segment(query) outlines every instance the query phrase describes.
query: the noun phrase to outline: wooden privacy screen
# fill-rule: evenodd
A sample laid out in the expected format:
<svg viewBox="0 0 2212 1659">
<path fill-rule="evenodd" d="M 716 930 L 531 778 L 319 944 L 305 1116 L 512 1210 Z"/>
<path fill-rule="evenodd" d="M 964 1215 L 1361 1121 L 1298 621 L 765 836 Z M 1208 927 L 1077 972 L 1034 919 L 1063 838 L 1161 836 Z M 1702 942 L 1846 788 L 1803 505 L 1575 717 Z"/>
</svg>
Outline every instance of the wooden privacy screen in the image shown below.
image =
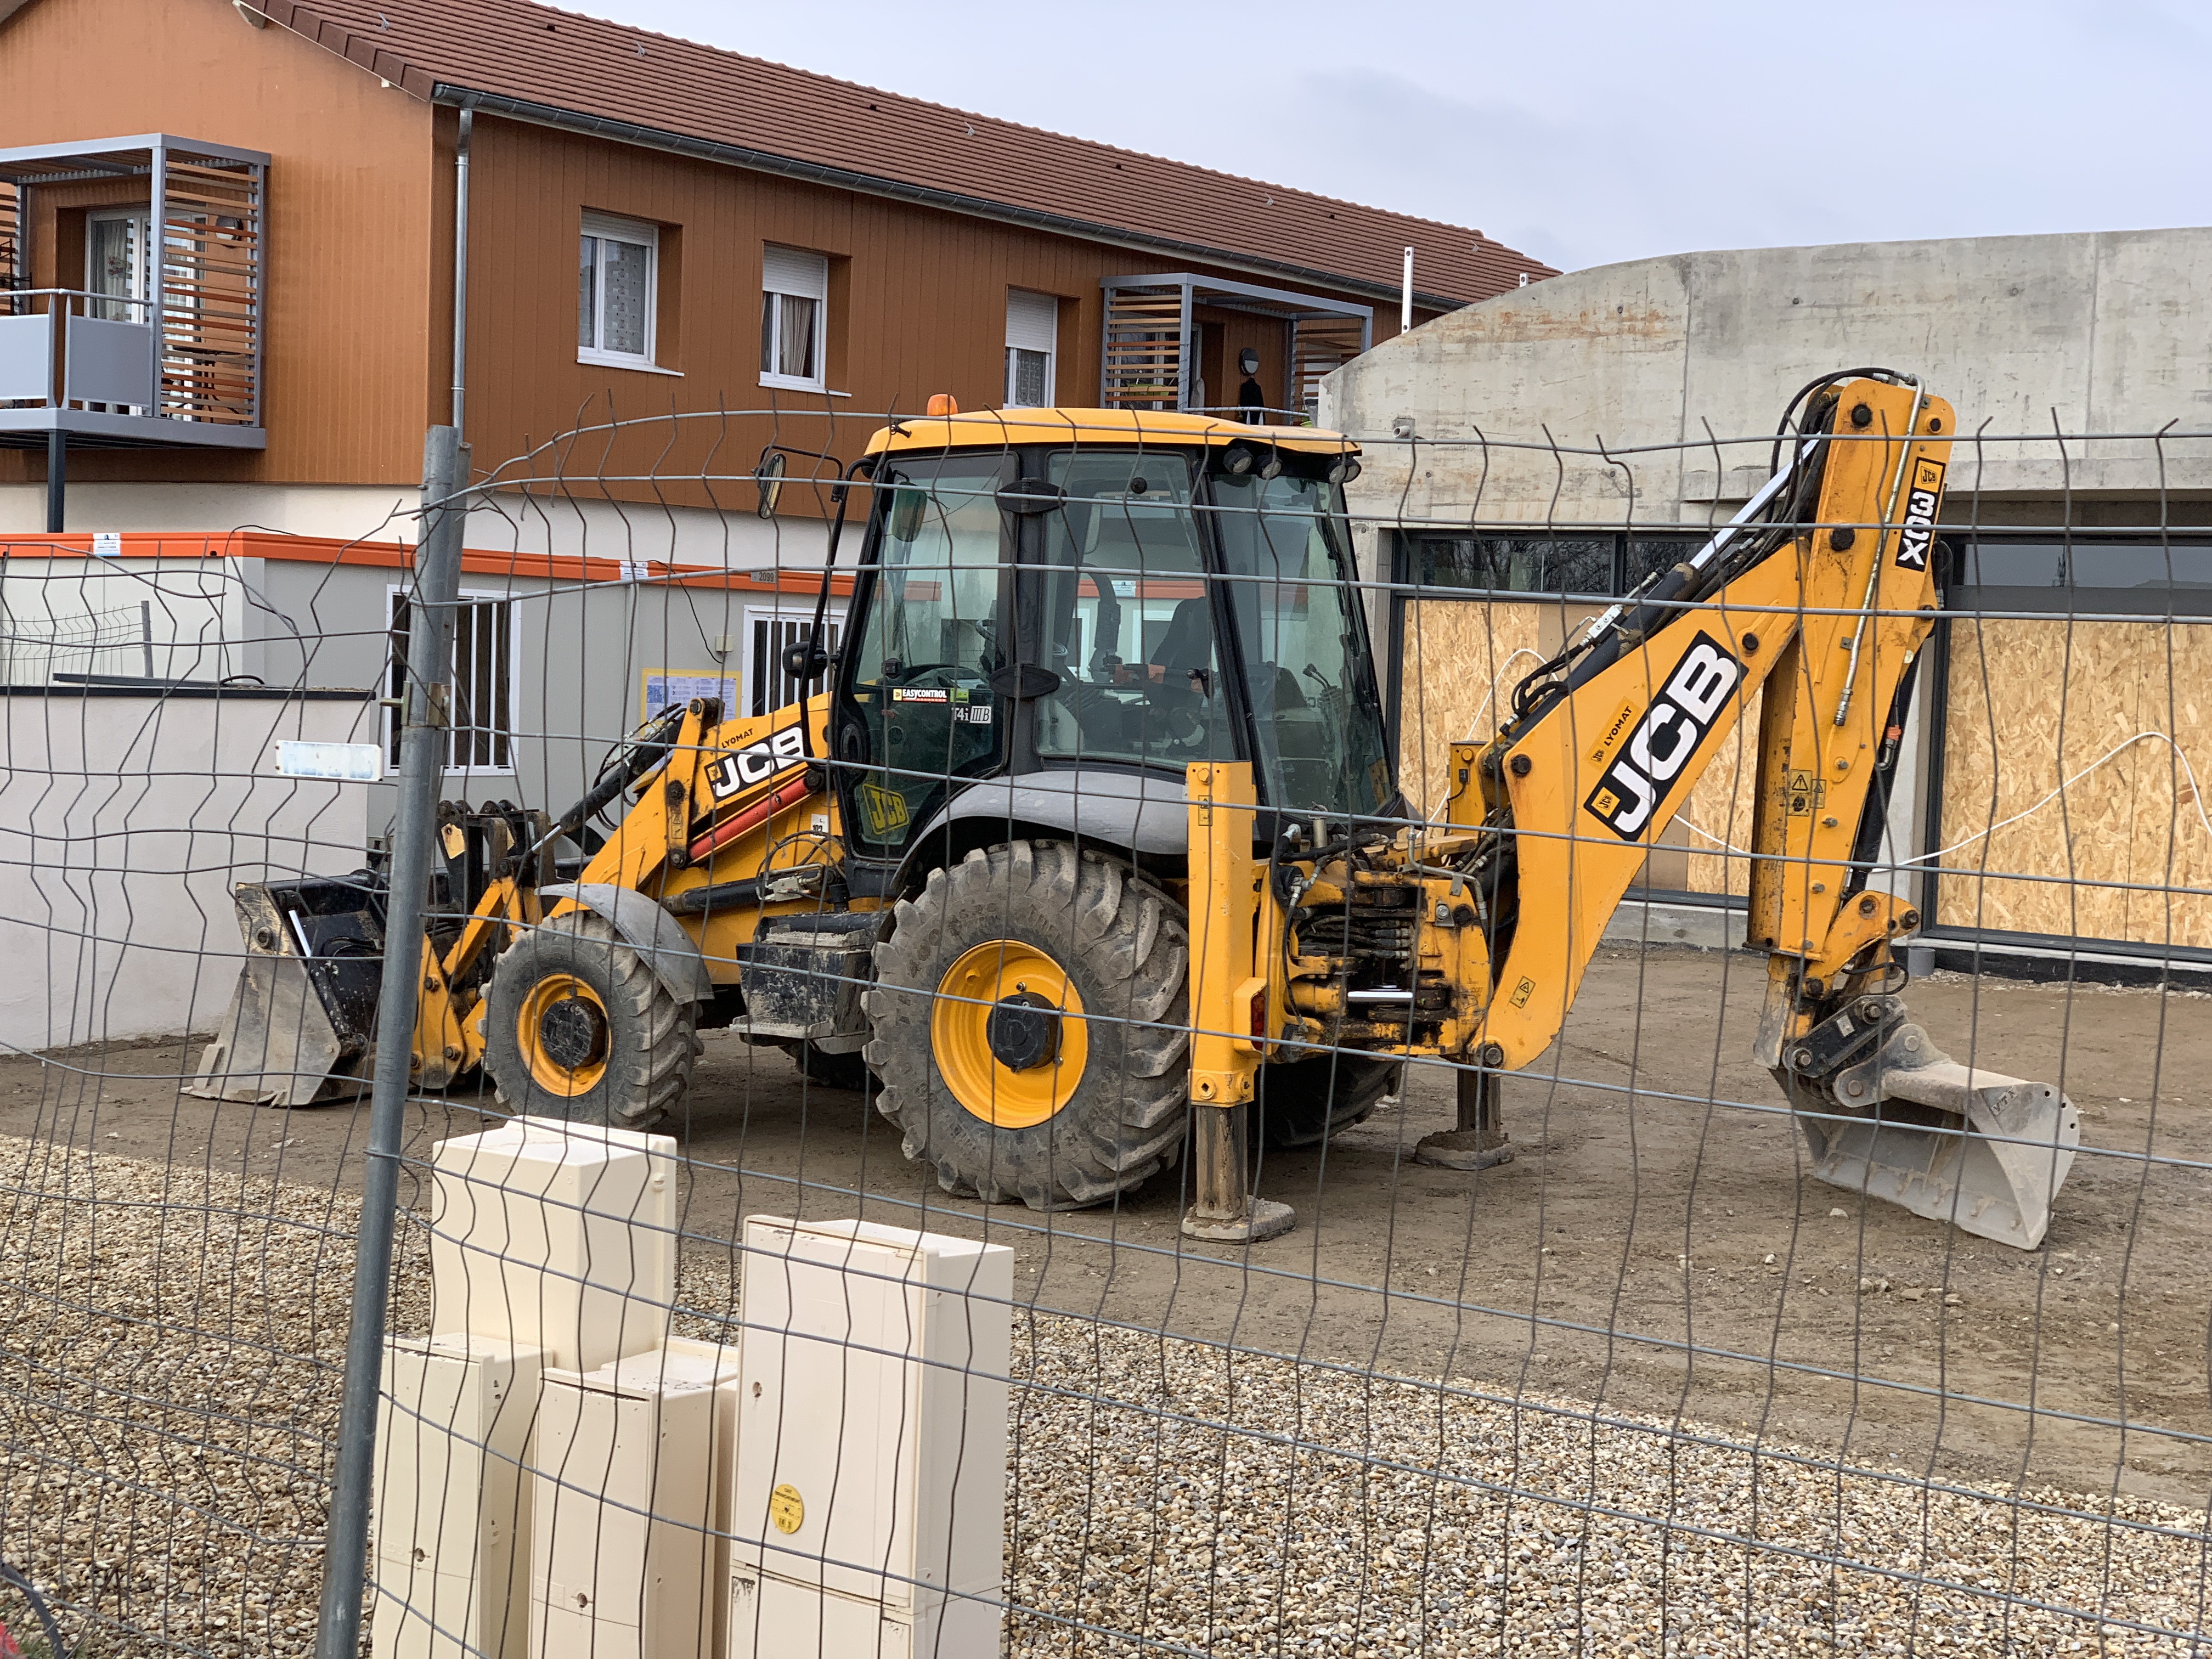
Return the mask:
<svg viewBox="0 0 2212 1659">
<path fill-rule="evenodd" d="M 246 425 L 259 423 L 262 184 L 257 168 L 169 151 L 164 173 L 161 292 L 162 413 L 197 421 Z"/>
<path fill-rule="evenodd" d="M 2061 618 L 1952 622 L 1947 681 L 1941 823 L 1943 870 L 1967 872 L 1938 878 L 1935 920 L 1942 926 L 2162 945 L 2212 946 L 2212 842 L 2181 758 L 2159 737 L 2129 743 L 2141 732 L 2165 733 L 2199 769 L 2212 764 L 2212 624 L 2180 622 L 2074 623 Z M 2002 823 L 2093 766 L 2062 793 L 2013 824 Z"/>
<path fill-rule="evenodd" d="M 1559 650 L 1570 633 L 1601 607 L 1539 599 L 1507 601 L 1434 597 L 1401 602 L 1403 659 L 1399 715 L 1400 783 L 1419 814 L 1440 812 L 1447 793 L 1446 774 L 1451 743 L 1493 736 L 1518 681 Z M 1757 732 L 1759 703 L 1755 697 L 1738 730 L 1723 744 L 1646 866 L 1649 886 L 1666 891 L 1745 894 L 1748 889 L 1748 864 L 1723 848 L 1749 848 L 1756 763 L 1742 739 Z"/>
</svg>

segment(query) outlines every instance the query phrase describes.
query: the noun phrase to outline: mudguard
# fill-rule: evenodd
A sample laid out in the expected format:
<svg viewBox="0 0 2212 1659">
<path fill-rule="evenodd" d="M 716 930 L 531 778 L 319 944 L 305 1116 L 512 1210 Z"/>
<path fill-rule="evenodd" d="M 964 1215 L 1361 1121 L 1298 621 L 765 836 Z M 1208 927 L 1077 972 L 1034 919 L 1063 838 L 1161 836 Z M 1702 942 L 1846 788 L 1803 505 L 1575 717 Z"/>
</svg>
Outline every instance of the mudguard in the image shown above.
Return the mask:
<svg viewBox="0 0 2212 1659">
<path fill-rule="evenodd" d="M 539 897 L 550 902 L 572 901 L 605 919 L 623 941 L 639 952 L 670 994 L 679 1002 L 700 1003 L 714 999 L 714 988 L 700 948 L 658 902 L 640 892 L 612 884 L 562 884 L 538 888 Z"/>
</svg>

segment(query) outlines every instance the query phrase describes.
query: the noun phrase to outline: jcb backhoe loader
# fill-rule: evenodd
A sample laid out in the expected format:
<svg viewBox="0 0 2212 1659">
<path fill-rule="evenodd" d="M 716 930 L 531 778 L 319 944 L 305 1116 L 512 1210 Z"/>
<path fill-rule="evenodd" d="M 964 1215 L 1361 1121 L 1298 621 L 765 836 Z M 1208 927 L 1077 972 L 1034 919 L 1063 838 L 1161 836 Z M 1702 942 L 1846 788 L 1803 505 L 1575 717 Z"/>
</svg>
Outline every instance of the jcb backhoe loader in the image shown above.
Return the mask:
<svg viewBox="0 0 2212 1659">
<path fill-rule="evenodd" d="M 1244 1196 L 1246 1119 L 1268 1146 L 1315 1141 L 1366 1115 L 1413 1057 L 1462 1063 L 1461 1127 L 1423 1144 L 1428 1159 L 1476 1167 L 1509 1156 L 1492 1086 L 1553 1042 L 1603 928 L 1656 842 L 1762 686 L 1747 941 L 1770 964 L 1757 1052 L 1784 1087 L 1821 1178 L 2023 1248 L 2038 1243 L 2079 1139 L 2075 1111 L 2053 1087 L 1954 1064 L 1905 1014 L 1898 941 L 1920 921 L 1907 902 L 1869 886 L 1911 669 L 1939 605 L 1932 551 L 1952 411 L 1905 376 L 1862 370 L 1808 386 L 1785 416 L 1771 482 L 1693 557 L 1645 583 L 1520 684 L 1494 738 L 1457 745 L 1442 818 L 1409 821 L 1393 776 L 1342 501 L 1356 447 L 1315 428 L 1249 427 L 1178 414 L 1042 410 L 907 420 L 877 434 L 837 495 L 866 489 L 866 538 L 839 656 L 794 647 L 787 665 L 819 696 L 750 720 L 696 701 L 642 727 L 559 823 L 508 807 L 448 811 L 439 918 L 416 945 L 422 991 L 413 1048 L 416 1085 L 436 1089 L 481 1062 L 514 1109 L 636 1126 L 658 1121 L 683 1095 L 704 1026 L 787 1047 L 817 1079 L 879 1085 L 875 1103 L 950 1192 L 1054 1209 L 1111 1200 L 1196 1149 L 1193 1231 L 1249 1238 L 1282 1224 Z M 365 1066 L 381 908 L 363 879 L 239 890 L 248 970 L 198 1086 L 232 1097 L 297 1102 Z M 635 801 L 574 882 L 550 882 L 550 849 L 626 793 Z"/>
</svg>

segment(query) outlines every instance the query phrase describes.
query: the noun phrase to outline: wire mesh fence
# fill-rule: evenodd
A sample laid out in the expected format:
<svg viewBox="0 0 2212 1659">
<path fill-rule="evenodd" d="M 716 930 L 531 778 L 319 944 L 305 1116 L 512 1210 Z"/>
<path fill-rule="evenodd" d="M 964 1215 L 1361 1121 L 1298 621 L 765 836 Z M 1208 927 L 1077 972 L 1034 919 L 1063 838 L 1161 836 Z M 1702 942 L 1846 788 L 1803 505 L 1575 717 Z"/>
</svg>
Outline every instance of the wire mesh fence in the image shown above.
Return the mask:
<svg viewBox="0 0 2212 1659">
<path fill-rule="evenodd" d="M 2212 824 L 2200 794 L 2212 557 L 2202 433 L 1961 434 L 1925 391 L 1876 377 L 1808 389 L 1781 433 L 1632 445 L 1336 434 L 1144 414 L 820 416 L 786 410 L 586 422 L 343 543 L 270 536 L 21 538 L 0 547 L 9 655 L 0 1231 L 0 1626 L 72 1653 L 630 1655 L 2199 1651 L 2207 1583 L 2206 990 L 2212 988 Z"/>
</svg>

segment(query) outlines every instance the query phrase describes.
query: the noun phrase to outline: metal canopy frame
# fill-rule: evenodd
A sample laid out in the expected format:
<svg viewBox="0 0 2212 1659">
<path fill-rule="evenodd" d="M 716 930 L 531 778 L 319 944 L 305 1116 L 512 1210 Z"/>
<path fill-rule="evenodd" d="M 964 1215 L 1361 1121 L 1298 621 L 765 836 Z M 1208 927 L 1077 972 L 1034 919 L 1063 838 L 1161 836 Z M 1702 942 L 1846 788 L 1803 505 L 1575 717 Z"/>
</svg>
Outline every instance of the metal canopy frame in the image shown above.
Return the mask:
<svg viewBox="0 0 2212 1659">
<path fill-rule="evenodd" d="M 1184 271 L 1115 276 L 1100 279 L 1104 299 L 1102 337 L 1100 401 L 1102 407 L 1164 407 L 1186 410 L 1191 404 L 1194 319 L 1198 304 L 1269 317 L 1290 324 L 1292 332 L 1289 369 L 1293 380 L 1301 377 L 1297 336 L 1300 324 L 1358 325 L 1359 353 L 1371 349 L 1374 307 L 1317 295 L 1265 287 Z M 1170 295 L 1174 312 L 1172 365 L 1166 348 Z M 1285 387 L 1286 402 L 1293 388 Z"/>
<path fill-rule="evenodd" d="M 53 382 L 44 397 L 19 397 L 0 404 L 0 446 L 46 445 L 53 465 L 58 447 L 265 448 L 262 407 L 265 324 L 266 152 L 155 131 L 89 141 L 0 148 L 0 317 L 24 323 L 43 308 L 52 317 Z M 59 368 L 62 338 L 101 297 L 87 292 L 31 288 L 33 198 L 40 188 L 134 178 L 146 181 L 152 291 L 145 301 L 109 301 L 137 307 L 151 333 L 155 362 L 154 400 L 137 413 L 72 395 Z M 183 240 L 170 215 L 179 191 L 212 192 L 184 207 L 209 233 Z"/>
</svg>

